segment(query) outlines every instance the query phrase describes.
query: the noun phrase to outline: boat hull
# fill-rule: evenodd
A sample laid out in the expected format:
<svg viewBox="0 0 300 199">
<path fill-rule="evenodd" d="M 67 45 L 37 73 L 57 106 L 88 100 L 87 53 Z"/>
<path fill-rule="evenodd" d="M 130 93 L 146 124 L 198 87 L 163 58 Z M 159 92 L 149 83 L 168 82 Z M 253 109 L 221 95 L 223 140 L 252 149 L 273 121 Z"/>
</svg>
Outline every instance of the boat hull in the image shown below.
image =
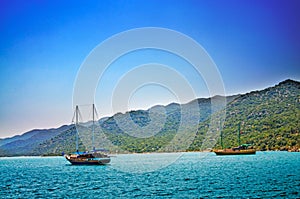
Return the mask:
<svg viewBox="0 0 300 199">
<path fill-rule="evenodd" d="M 75 160 L 70 160 L 66 159 L 73 165 L 104 165 L 109 163 L 110 161 L 109 159 L 103 160 L 79 160 L 81 161 Z"/>
<path fill-rule="evenodd" d="M 69 156 L 68 155 L 64 157 L 73 165 L 104 165 L 110 163 L 110 159 L 109 157 L 97 158 L 81 158 Z"/>
<path fill-rule="evenodd" d="M 252 149 L 240 150 L 234 150 L 228 149 L 230 150 L 216 150 L 213 152 L 217 155 L 252 155 L 256 154 L 256 150 Z"/>
</svg>

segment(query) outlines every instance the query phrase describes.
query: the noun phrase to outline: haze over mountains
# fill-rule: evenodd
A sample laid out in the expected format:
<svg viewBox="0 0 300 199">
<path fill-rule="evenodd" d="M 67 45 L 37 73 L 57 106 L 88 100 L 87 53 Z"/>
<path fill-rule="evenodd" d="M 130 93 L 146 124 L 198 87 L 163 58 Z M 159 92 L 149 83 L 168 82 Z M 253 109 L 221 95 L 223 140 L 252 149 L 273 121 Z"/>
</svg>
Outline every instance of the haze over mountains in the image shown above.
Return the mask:
<svg viewBox="0 0 300 199">
<path fill-rule="evenodd" d="M 119 113 L 111 117 L 100 119 L 95 130 L 95 144 L 96 148 L 106 148 L 112 152 L 151 152 L 174 151 L 189 151 L 200 150 L 210 148 L 206 141 L 213 140 L 213 145 L 216 149 L 220 147 L 218 128 L 211 128 L 211 118 L 220 118 L 223 114 L 225 120 L 222 131 L 224 139 L 223 140 L 225 147 L 229 147 L 237 145 L 237 127 L 240 122 L 242 132 L 241 140 L 246 143 L 250 143 L 258 150 L 287 150 L 300 148 L 300 125 L 299 121 L 300 115 L 300 83 L 292 80 L 285 80 L 277 85 L 258 91 L 253 91 L 247 94 L 224 97 L 218 96 L 206 99 L 200 98 L 183 105 L 172 103 L 166 106 L 156 106 L 146 110 L 130 111 L 124 114 Z M 75 150 L 75 137 L 76 133 L 74 125 L 65 125 L 55 129 L 33 130 L 11 138 L 0 139 L 0 156 L 33 155 L 43 155 L 67 153 Z M 91 139 L 91 123 L 84 123 L 77 127 L 80 135 L 79 150 L 88 150 L 92 148 Z M 227 102 L 226 109 L 220 105 L 226 99 Z M 216 102 L 212 108 L 212 101 Z M 210 135 L 211 132 L 217 132 Z"/>
</svg>

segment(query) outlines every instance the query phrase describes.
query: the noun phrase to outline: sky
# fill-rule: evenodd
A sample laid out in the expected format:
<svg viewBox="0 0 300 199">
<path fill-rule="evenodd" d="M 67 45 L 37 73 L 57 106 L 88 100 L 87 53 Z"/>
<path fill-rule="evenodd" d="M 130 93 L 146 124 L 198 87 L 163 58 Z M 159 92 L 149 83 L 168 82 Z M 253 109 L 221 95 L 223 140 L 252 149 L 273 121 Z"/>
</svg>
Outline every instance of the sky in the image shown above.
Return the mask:
<svg viewBox="0 0 300 199">
<path fill-rule="evenodd" d="M 261 89 L 277 84 L 286 79 L 300 80 L 300 37 L 300 1 L 296 0 L 243 0 L 229 0 L 225 1 L 217 0 L 172 0 L 88 1 L 46 0 L 42 1 L 0 0 L 0 138 L 21 134 L 32 129 L 54 128 L 71 122 L 73 114 L 73 92 L 76 79 L 82 64 L 91 51 L 102 42 L 114 35 L 131 29 L 147 27 L 157 27 L 175 30 L 188 36 L 200 44 L 213 60 L 219 71 L 223 81 L 226 95 L 238 94 Z M 127 109 L 110 109 L 111 103 L 110 97 L 120 78 L 139 65 L 155 62 L 167 65 L 186 78 L 195 90 L 197 97 L 209 97 L 210 93 L 202 78 L 196 75 L 193 70 L 186 61 L 170 53 L 157 50 L 146 49 L 123 56 L 114 62 L 108 69 L 97 87 L 95 99 L 98 110 L 99 117 L 110 116 L 117 112 L 123 112 L 133 109 L 146 109 L 154 105 L 161 104 L 165 105 L 179 99 L 175 92 L 165 86 L 157 84 L 142 85 L 131 93 L 130 99 L 126 99 Z M 187 98 L 184 102 L 191 100 Z"/>
</svg>

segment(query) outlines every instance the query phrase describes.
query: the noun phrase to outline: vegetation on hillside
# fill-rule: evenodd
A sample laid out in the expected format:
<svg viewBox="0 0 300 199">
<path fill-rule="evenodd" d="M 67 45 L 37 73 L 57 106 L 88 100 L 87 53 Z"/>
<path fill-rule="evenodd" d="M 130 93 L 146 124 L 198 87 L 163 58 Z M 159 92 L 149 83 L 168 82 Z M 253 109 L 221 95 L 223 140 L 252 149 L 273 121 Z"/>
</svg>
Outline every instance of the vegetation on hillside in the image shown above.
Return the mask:
<svg viewBox="0 0 300 199">
<path fill-rule="evenodd" d="M 291 80 L 287 80 L 274 87 L 271 87 L 261 91 L 256 91 L 240 96 L 230 103 L 228 105 L 226 111 L 226 120 L 222 130 L 223 136 L 223 145 L 226 148 L 238 145 L 238 124 L 241 123 L 241 143 L 250 143 L 258 150 L 289 150 L 297 148 L 298 150 L 300 147 L 300 125 L 299 121 L 300 115 L 300 83 Z M 203 137 L 204 136 L 197 136 L 194 143 L 190 148 L 190 150 L 198 150 Z M 199 135 L 203 135 L 207 130 L 207 123 L 203 123 L 199 125 Z M 220 149 L 220 139 L 215 147 Z"/>
<path fill-rule="evenodd" d="M 238 124 L 241 124 L 241 143 L 249 143 L 258 150 L 291 150 L 300 148 L 300 126 L 299 122 L 300 114 L 300 83 L 292 80 L 287 80 L 275 86 L 259 91 L 255 91 L 242 95 L 226 97 L 227 103 L 226 110 L 222 105 L 223 97 L 217 96 L 213 98 L 215 107 L 212 107 L 212 99 L 198 99 L 186 104 L 181 105 L 174 103 L 164 106 L 155 106 L 148 110 L 131 111 L 123 114 L 119 113 L 110 118 L 101 119 L 95 129 L 95 144 L 96 148 L 106 148 L 113 152 L 123 153 L 130 152 L 134 152 L 138 153 L 145 152 L 186 151 L 197 151 L 209 148 L 221 148 L 220 139 L 220 131 L 223 135 L 223 146 L 227 148 L 238 145 Z M 8 142 L 0 146 L 0 155 L 10 154 L 23 155 L 61 154 L 63 152 L 68 153 L 75 150 L 76 130 L 73 125 L 61 131 L 46 139 L 33 139 L 27 138 L 27 140 L 16 140 L 12 143 Z M 92 149 L 92 127 L 90 123 L 81 123 L 77 128 L 79 135 L 79 149 L 82 151 Z M 14 147 L 19 143 L 27 149 L 22 152 L 22 148 L 18 147 L 18 153 L 13 153 Z M 30 140 L 30 147 L 25 143 Z M 224 120 L 222 128 L 221 125 Z"/>
</svg>

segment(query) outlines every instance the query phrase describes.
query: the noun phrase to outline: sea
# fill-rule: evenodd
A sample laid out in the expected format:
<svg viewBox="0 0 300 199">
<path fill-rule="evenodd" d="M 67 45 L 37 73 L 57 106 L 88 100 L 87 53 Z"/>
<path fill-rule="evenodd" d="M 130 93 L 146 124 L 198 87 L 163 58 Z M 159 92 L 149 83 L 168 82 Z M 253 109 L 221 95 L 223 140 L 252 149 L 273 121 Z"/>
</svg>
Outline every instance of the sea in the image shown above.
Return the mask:
<svg viewBox="0 0 300 199">
<path fill-rule="evenodd" d="M 117 154 L 112 157 L 110 165 L 100 166 L 73 166 L 63 157 L 8 157 L 0 158 L 0 198 L 300 198 L 300 153 L 286 152 L 259 152 L 255 155 L 227 156 L 217 156 L 213 153 L 189 152 L 185 153 L 164 153 L 142 154 Z"/>
</svg>

